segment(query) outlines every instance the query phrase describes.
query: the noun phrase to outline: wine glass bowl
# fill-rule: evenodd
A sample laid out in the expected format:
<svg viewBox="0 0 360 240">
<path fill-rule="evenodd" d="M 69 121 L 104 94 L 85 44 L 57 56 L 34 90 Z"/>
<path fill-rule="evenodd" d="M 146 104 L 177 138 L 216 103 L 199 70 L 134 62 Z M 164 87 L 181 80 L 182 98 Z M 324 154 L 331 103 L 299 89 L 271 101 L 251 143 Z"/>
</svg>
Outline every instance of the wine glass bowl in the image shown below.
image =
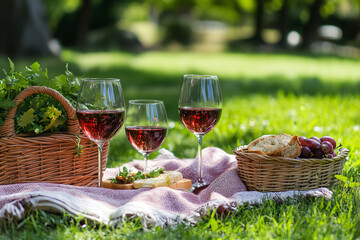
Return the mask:
<svg viewBox="0 0 360 240">
<path fill-rule="evenodd" d="M 197 181 L 193 184 L 191 192 L 208 184 L 203 180 L 202 159 L 202 154 L 201 149 L 203 137 L 215 127 L 221 116 L 222 110 L 222 99 L 219 81 L 216 75 L 202 75 L 188 74 L 184 75 L 180 92 L 179 103 L 179 113 L 181 120 L 185 127 L 197 137 L 199 143 L 198 148 L 198 173 L 199 175 Z"/>
<path fill-rule="evenodd" d="M 219 120 L 221 115 L 222 110 L 221 108 L 217 108 L 187 107 L 180 107 L 179 110 L 180 117 L 182 122 L 186 127 L 187 129 L 196 135 L 204 135 L 212 130 Z"/>
<path fill-rule="evenodd" d="M 162 101 L 156 100 L 130 100 L 128 105 L 125 130 L 126 134 L 129 141 L 133 147 L 143 155 L 144 159 L 144 167 L 143 172 L 147 172 L 147 159 L 150 153 L 154 151 L 159 148 L 165 139 L 167 131 L 167 119 L 165 107 Z"/>
<path fill-rule="evenodd" d="M 103 145 L 113 137 L 114 137 L 123 125 L 125 116 L 125 104 L 121 84 L 119 79 L 111 78 L 85 78 L 81 81 L 79 90 L 76 109 L 76 113 L 79 125 L 81 129 L 88 138 L 97 144 L 99 156 L 98 163 L 98 186 L 102 187 L 102 151 Z"/>
<path fill-rule="evenodd" d="M 106 142 L 112 138 L 120 129 L 123 124 L 124 120 L 124 111 L 118 110 L 78 110 L 77 113 L 78 120 L 83 132 L 88 136 L 88 138 L 96 143 Z"/>
</svg>

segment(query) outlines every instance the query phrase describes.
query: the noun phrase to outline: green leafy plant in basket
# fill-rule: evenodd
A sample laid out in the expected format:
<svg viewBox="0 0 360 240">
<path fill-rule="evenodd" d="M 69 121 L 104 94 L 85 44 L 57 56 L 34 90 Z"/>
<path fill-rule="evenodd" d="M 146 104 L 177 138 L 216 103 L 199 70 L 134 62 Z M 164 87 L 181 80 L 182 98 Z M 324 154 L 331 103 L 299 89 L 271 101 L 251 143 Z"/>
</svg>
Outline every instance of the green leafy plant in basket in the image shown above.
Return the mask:
<svg viewBox="0 0 360 240">
<path fill-rule="evenodd" d="M 25 68 L 25 72 L 19 72 L 15 71 L 15 66 L 9 58 L 10 68 L 9 72 L 3 70 L 6 78 L 0 79 L 0 126 L 3 125 L 8 110 L 15 106 L 13 102 L 14 98 L 23 90 L 31 86 L 46 86 L 58 91 L 75 107 L 79 86 L 79 82 L 72 72 L 69 71 L 67 65 L 64 74 L 49 79 L 47 69 L 42 69 L 39 63 L 36 62 Z M 57 100 L 46 94 L 37 94 L 27 97 L 19 106 L 15 118 L 15 129 L 16 133 L 25 133 L 36 134 L 50 132 L 61 131 L 65 130 L 67 117 L 66 113 L 62 105 Z"/>
</svg>

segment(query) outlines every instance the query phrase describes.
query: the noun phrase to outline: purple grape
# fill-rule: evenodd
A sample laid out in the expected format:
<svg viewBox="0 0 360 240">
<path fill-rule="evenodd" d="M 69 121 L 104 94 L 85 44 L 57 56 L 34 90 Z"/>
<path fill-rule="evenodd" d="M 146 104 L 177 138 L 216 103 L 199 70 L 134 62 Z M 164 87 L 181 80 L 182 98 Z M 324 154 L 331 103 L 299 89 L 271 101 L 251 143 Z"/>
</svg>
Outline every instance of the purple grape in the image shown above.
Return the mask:
<svg viewBox="0 0 360 240">
<path fill-rule="evenodd" d="M 336 152 L 332 152 L 332 153 L 325 154 L 326 157 L 331 158 L 336 157 L 337 156 Z"/>
<path fill-rule="evenodd" d="M 332 154 L 332 153 L 334 150 L 333 145 L 328 141 L 323 141 L 321 144 L 321 149 L 324 154 Z"/>
<path fill-rule="evenodd" d="M 303 143 L 302 146 L 306 146 L 306 147 L 310 148 L 310 149 L 313 153 L 316 148 L 320 148 L 320 143 L 313 139 L 305 139 L 304 141 L 304 145 Z"/>
<path fill-rule="evenodd" d="M 314 136 L 309 139 L 312 139 L 318 141 L 320 144 L 321 142 L 321 140 L 317 137 Z"/>
<path fill-rule="evenodd" d="M 336 142 L 332 137 L 328 136 L 323 136 L 325 137 L 320 138 L 321 142 L 327 141 L 331 143 L 334 149 L 336 148 Z"/>
<path fill-rule="evenodd" d="M 298 138 L 301 145 L 303 146 L 304 144 L 304 142 L 307 138 L 305 136 L 301 136 Z"/>
<path fill-rule="evenodd" d="M 306 147 L 307 146 L 302 146 L 300 157 L 301 158 L 310 158 L 311 154 L 311 152 L 310 148 Z"/>
<path fill-rule="evenodd" d="M 318 158 L 319 159 L 323 158 L 323 153 L 320 146 L 318 147 L 317 147 L 312 150 L 313 156 L 314 158 Z"/>
</svg>

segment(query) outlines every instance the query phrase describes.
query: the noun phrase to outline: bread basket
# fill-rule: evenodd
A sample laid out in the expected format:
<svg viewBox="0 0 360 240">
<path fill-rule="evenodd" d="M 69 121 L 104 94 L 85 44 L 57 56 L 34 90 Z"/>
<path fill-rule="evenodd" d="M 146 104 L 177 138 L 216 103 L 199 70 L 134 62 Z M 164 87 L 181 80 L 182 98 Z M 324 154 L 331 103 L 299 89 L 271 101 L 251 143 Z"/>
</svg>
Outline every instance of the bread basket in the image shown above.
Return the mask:
<svg viewBox="0 0 360 240">
<path fill-rule="evenodd" d="M 246 146 L 241 146 L 233 151 L 236 157 L 238 165 L 238 174 L 249 190 L 253 191 L 270 192 L 275 192 L 293 190 L 308 190 L 323 187 L 329 187 L 335 183 L 337 179 L 333 176 L 341 173 L 343 165 L 346 160 L 349 153 L 349 150 L 345 148 L 340 148 L 338 156 L 331 158 L 324 158 L 320 159 L 312 158 L 307 159 L 303 158 L 298 159 L 282 157 L 276 157 L 243 151 Z"/>
<path fill-rule="evenodd" d="M 7 184 L 37 182 L 45 182 L 83 186 L 97 186 L 98 170 L 98 153 L 96 144 L 91 142 L 81 131 L 78 125 L 75 110 L 67 99 L 64 98 L 60 93 L 53 89 L 41 86 L 34 86 L 26 89 L 19 93 L 15 99 L 16 106 L 9 110 L 6 116 L 4 123 L 0 128 L 0 185 Z M 41 93 L 48 94 L 61 103 L 67 114 L 67 127 L 65 132 L 60 132 L 48 134 L 31 135 L 29 134 L 16 134 L 14 120 L 17 107 L 25 98 L 33 94 L 38 94 Z M 108 150 L 108 144 L 106 144 L 103 149 L 102 169 L 105 170 Z M 73 154 L 79 140 L 83 148 L 80 158 Z"/>
</svg>

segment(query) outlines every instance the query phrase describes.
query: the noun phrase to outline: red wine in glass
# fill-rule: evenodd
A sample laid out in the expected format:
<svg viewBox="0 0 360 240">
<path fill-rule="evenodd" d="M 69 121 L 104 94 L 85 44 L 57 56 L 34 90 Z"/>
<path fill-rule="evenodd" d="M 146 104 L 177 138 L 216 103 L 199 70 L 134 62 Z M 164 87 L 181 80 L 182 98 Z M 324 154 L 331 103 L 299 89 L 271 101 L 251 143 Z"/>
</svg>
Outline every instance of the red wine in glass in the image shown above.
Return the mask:
<svg viewBox="0 0 360 240">
<path fill-rule="evenodd" d="M 222 110 L 221 108 L 216 108 L 196 107 L 180 107 L 179 110 L 180 117 L 182 122 L 186 127 L 187 129 L 193 133 L 201 134 L 205 134 L 212 130 L 220 118 Z"/>
<path fill-rule="evenodd" d="M 167 128 L 167 119 L 165 107 L 162 101 L 156 100 L 130 100 L 128 106 L 127 111 L 125 131 L 128 139 L 134 148 L 143 155 L 144 159 L 144 166 L 143 171 L 147 173 L 147 161 L 149 154 L 157 149 L 163 143 L 166 136 Z"/>
<path fill-rule="evenodd" d="M 83 132 L 89 139 L 95 142 L 98 147 L 98 186 L 102 188 L 102 151 L 104 144 L 112 138 L 120 129 L 124 123 L 125 113 L 125 104 L 121 84 L 119 79 L 111 78 L 83 78 L 80 84 L 77 102 L 76 111 L 79 125 Z"/>
<path fill-rule="evenodd" d="M 213 75 L 204 75 L 188 74 L 183 77 L 178 106 L 179 108 L 179 114 L 182 122 L 188 130 L 192 132 L 197 137 L 198 143 L 198 179 L 194 182 L 190 191 L 194 191 L 202 188 L 207 185 L 206 181 L 203 179 L 202 160 L 202 151 L 201 149 L 204 136 L 213 129 L 221 117 L 222 109 L 222 100 L 220 86 L 217 76 Z"/>
<path fill-rule="evenodd" d="M 96 141 L 107 141 L 113 137 L 121 128 L 124 122 L 125 115 L 125 111 L 121 110 L 81 110 L 76 112 L 79 124 L 82 130 L 91 140 Z"/>
<path fill-rule="evenodd" d="M 165 127 L 160 127 L 148 126 L 144 127 L 140 126 L 130 126 L 125 128 L 126 135 L 128 139 L 132 145 L 135 149 L 141 152 L 150 153 L 154 151 L 158 148 L 159 148 L 165 139 L 166 134 L 167 130 Z"/>
</svg>

